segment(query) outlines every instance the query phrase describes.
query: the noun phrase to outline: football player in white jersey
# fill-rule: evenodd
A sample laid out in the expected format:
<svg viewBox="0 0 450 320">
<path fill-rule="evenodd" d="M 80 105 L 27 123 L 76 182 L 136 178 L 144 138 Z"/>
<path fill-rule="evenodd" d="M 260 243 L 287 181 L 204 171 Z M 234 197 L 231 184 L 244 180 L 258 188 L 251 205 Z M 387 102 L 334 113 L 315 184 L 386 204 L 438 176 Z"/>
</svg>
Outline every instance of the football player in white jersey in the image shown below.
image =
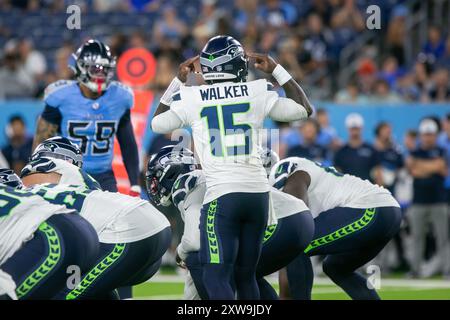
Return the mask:
<svg viewBox="0 0 450 320">
<path fill-rule="evenodd" d="M 195 298 L 210 299 L 203 284 L 203 272 L 198 255 L 200 247 L 200 233 L 199 226 L 201 209 L 206 190 L 205 178 L 203 172 L 199 170 L 192 152 L 188 149 L 175 146 L 166 146 L 153 156 L 148 164 L 146 177 L 148 194 L 157 204 L 164 205 L 174 204 L 178 209 L 185 223 L 184 233 L 177 249 L 179 264 L 185 264 L 189 271 L 185 286 L 185 299 L 191 299 Z M 303 201 L 271 187 L 270 194 L 272 200 L 274 213 L 277 219 L 277 224 L 268 226 L 264 234 L 262 251 L 256 272 L 261 299 L 278 299 L 277 294 L 264 277 L 286 266 L 296 257 L 304 251 L 312 239 L 314 225 L 312 216 Z M 265 165 L 270 168 L 271 162 L 266 160 Z M 294 280 L 291 276 L 291 281 L 303 281 L 298 277 Z"/>
<path fill-rule="evenodd" d="M 58 295 L 57 299 L 117 299 L 115 288 L 141 283 L 148 279 L 156 273 L 159 268 L 162 256 L 168 248 L 171 238 L 170 224 L 164 215 L 148 202 L 142 199 L 118 193 L 110 192 L 88 188 L 97 185 L 95 181 L 78 167 L 74 165 L 76 159 L 69 159 L 74 154 L 68 152 L 66 144 L 52 140 L 52 147 L 38 149 L 32 156 L 32 160 L 25 168 L 22 173 L 23 181 L 29 191 L 38 194 L 50 202 L 77 209 L 83 217 L 91 223 L 97 232 L 100 240 L 100 251 L 96 267 L 83 274 L 83 278 L 77 287 L 72 290 L 67 290 Z M 66 183 L 71 180 L 71 184 L 63 184 L 62 180 Z M 69 157 L 63 160 L 62 155 Z M 42 153 L 44 149 L 48 151 Z"/>
<path fill-rule="evenodd" d="M 323 262 L 323 271 L 353 299 L 380 299 L 374 287 L 369 287 L 365 278 L 355 271 L 375 257 L 400 229 L 402 214 L 398 203 L 388 190 L 352 175 L 344 174 L 337 171 L 332 167 L 325 167 L 318 163 L 303 158 L 291 157 L 278 162 L 271 170 L 269 181 L 276 188 L 303 200 L 308 206 L 314 217 L 315 231 L 313 240 L 303 254 L 287 267 L 288 275 L 293 270 L 302 270 L 308 281 L 302 282 L 299 287 L 289 287 L 294 298 L 303 299 L 310 299 L 313 282 L 313 274 L 309 256 L 322 255 L 326 256 Z"/>
<path fill-rule="evenodd" d="M 195 148 L 205 175 L 207 188 L 201 215 L 201 246 L 200 255 L 204 270 L 204 281 L 210 299 L 236 299 L 230 281 L 234 271 L 238 299 L 258 299 L 259 295 L 255 272 L 261 249 L 261 245 L 268 219 L 269 203 L 269 184 L 257 148 L 264 119 L 270 117 L 275 120 L 287 122 L 307 118 L 313 111 L 302 89 L 286 70 L 269 56 L 252 53 L 245 53 L 240 43 L 230 36 L 218 36 L 209 40 L 199 56 L 190 59 L 180 65 L 178 77 L 174 79 L 162 98 L 152 121 L 152 130 L 159 133 L 167 133 L 184 126 L 192 127 Z M 286 98 L 282 98 L 272 89 L 272 85 L 264 79 L 246 82 L 249 58 L 254 58 L 256 68 L 273 76 L 286 92 Z M 184 86 L 187 76 L 192 71 L 197 60 L 199 60 L 203 77 L 207 84 L 199 86 Z"/>
<path fill-rule="evenodd" d="M 97 234 L 92 226 L 74 210 L 69 210 L 64 206 L 52 204 L 28 191 L 21 190 L 22 184 L 19 177 L 10 169 L 0 169 L 0 288 L 0 300 L 7 299 L 6 294 L 12 299 L 50 299 L 66 287 L 68 266 L 78 266 L 81 272 L 86 272 L 93 266 L 97 258 L 99 250 L 99 243 Z"/>
</svg>

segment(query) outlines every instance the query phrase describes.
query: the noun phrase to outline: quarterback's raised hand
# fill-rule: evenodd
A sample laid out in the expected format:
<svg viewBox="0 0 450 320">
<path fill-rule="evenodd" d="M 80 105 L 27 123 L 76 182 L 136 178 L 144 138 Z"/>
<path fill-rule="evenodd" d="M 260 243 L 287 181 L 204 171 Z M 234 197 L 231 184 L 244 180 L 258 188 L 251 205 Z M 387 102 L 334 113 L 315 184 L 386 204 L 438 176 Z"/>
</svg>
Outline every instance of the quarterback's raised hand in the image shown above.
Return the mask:
<svg viewBox="0 0 450 320">
<path fill-rule="evenodd" d="M 187 81 L 187 77 L 189 73 L 194 71 L 195 70 L 195 66 L 194 64 L 198 59 L 199 61 L 199 55 L 196 56 L 191 58 L 190 58 L 180 64 L 178 74 L 177 76 L 179 80 L 183 82 L 183 83 Z"/>
<path fill-rule="evenodd" d="M 286 97 L 291 99 L 303 106 L 307 112 L 308 116 L 312 115 L 313 110 L 311 105 L 305 93 L 298 83 L 291 76 L 286 70 L 273 59 L 270 55 L 250 52 L 246 55 L 255 60 L 254 64 L 255 68 L 264 72 L 272 75 L 283 88 L 286 94 Z"/>
<path fill-rule="evenodd" d="M 277 65 L 277 63 L 270 55 L 251 52 L 250 52 L 246 54 L 248 55 L 247 56 L 254 59 L 255 61 L 254 65 L 256 69 L 261 70 L 261 71 L 266 73 L 271 74 Z"/>
</svg>

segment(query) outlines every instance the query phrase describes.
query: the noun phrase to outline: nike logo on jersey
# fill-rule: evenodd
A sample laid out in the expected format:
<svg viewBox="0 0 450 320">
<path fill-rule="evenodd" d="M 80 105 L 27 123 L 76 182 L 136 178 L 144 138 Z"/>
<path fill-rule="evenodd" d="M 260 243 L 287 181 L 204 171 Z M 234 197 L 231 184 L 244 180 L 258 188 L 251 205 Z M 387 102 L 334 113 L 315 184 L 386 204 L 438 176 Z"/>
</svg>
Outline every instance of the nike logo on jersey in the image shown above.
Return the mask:
<svg viewBox="0 0 450 320">
<path fill-rule="evenodd" d="M 248 89 L 247 85 L 243 84 L 233 85 L 221 87 L 213 87 L 205 89 L 200 89 L 200 93 L 201 95 L 202 101 L 222 99 L 228 99 L 232 98 L 248 96 Z"/>
</svg>

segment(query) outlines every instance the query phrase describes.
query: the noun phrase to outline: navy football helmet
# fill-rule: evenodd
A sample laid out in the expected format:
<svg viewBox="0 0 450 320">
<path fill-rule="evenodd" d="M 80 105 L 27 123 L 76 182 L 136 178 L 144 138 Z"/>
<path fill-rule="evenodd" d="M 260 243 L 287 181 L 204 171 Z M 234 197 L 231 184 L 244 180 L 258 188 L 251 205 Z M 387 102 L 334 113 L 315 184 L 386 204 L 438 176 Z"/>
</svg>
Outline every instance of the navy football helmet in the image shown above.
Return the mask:
<svg viewBox="0 0 450 320">
<path fill-rule="evenodd" d="M 75 73 L 77 80 L 93 92 L 100 93 L 107 89 L 114 75 L 114 71 L 116 66 L 116 58 L 112 56 L 111 52 L 109 47 L 100 41 L 91 39 L 84 43 L 71 57 L 75 60 L 73 65 L 68 65 Z"/>
<path fill-rule="evenodd" d="M 33 161 L 43 157 L 50 158 L 61 159 L 67 161 L 72 164 L 80 168 L 82 167 L 83 161 L 83 157 L 82 153 L 80 149 L 77 145 L 73 143 L 67 138 L 59 136 L 55 136 L 44 141 L 38 145 L 31 156 L 30 161 Z"/>
<path fill-rule="evenodd" d="M 241 44 L 237 40 L 230 36 L 220 35 L 210 39 L 202 50 L 200 57 L 201 70 L 205 81 L 209 84 L 226 81 L 241 82 L 245 82 L 248 72 L 248 59 Z"/>
<path fill-rule="evenodd" d="M 269 176 L 271 169 L 276 163 L 280 161 L 280 157 L 279 156 L 276 152 L 271 149 L 267 148 L 262 148 L 259 152 L 263 165 L 266 171 L 268 176 Z"/>
<path fill-rule="evenodd" d="M 149 198 L 157 205 L 167 206 L 171 204 L 172 187 L 179 176 L 194 170 L 199 166 L 192 151 L 184 147 L 173 145 L 163 147 L 158 153 L 152 155 L 148 162 L 146 176 L 146 188 Z"/>
<path fill-rule="evenodd" d="M 18 189 L 22 189 L 24 185 L 19 177 L 13 170 L 4 168 L 0 168 L 0 184 L 6 185 L 13 188 Z"/>
</svg>

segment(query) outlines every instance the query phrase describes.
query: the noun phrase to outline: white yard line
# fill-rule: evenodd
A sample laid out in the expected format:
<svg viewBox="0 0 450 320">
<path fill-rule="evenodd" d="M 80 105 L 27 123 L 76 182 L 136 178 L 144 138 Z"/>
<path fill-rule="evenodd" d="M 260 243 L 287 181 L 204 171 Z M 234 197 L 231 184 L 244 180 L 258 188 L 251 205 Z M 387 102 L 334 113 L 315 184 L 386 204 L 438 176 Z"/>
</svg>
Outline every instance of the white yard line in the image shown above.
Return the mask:
<svg viewBox="0 0 450 320">
<path fill-rule="evenodd" d="M 413 279 L 381 279 L 381 287 L 396 287 L 419 288 L 450 288 L 450 280 L 435 280 Z M 183 283 L 185 278 L 181 275 L 156 275 L 146 282 L 153 283 L 159 283 L 163 282 L 174 283 Z M 327 278 L 322 277 L 313 279 L 315 284 L 328 285 L 333 285 L 333 282 Z M 271 284 L 277 284 L 277 279 L 273 277 L 268 277 L 268 279 Z"/>
</svg>

